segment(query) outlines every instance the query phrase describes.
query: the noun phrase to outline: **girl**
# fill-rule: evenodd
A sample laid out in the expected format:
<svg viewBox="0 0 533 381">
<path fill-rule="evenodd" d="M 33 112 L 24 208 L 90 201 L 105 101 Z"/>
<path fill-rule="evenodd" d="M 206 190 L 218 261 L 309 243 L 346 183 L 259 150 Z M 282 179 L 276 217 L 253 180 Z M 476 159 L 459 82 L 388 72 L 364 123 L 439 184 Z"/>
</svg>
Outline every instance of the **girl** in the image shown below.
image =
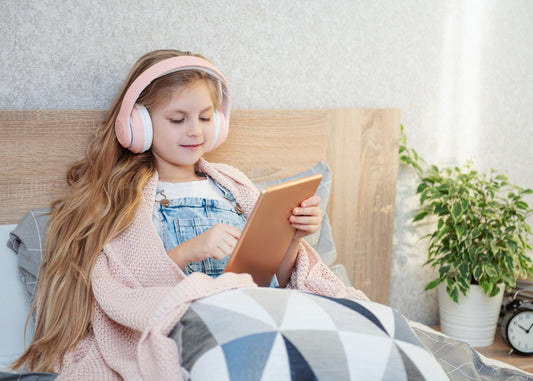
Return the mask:
<svg viewBox="0 0 533 381">
<path fill-rule="evenodd" d="M 44 258 L 41 264 L 36 302 L 37 317 L 34 337 L 29 347 L 14 364 L 15 368 L 26 364 L 31 370 L 56 372 L 64 379 L 158 379 L 176 376 L 180 365 L 176 345 L 167 335 L 193 300 L 232 288 L 256 286 L 248 274 L 221 273 L 259 194 L 249 179 L 233 167 L 206 162 L 202 157 L 205 152 L 217 148 L 225 139 L 231 107 L 229 87 L 216 67 L 200 56 L 173 50 L 158 50 L 141 57 L 132 70 L 105 120 L 97 130 L 86 156 L 70 168 L 67 175 L 70 193 L 52 204 Z M 318 256 L 301 238 L 317 230 L 321 220 L 318 196 L 313 196 L 294 209 L 290 220 L 297 232 L 276 275 L 279 285 L 337 297 L 367 298 L 364 294 L 342 284 L 320 260 Z"/>
</svg>

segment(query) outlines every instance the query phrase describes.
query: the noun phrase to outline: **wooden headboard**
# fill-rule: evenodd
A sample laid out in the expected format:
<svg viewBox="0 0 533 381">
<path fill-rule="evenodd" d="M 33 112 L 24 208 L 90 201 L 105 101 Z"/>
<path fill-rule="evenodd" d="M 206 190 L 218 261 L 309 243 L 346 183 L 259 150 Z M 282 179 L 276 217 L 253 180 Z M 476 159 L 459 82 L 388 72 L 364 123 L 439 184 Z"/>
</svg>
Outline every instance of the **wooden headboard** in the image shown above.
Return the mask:
<svg viewBox="0 0 533 381">
<path fill-rule="evenodd" d="M 254 181 L 283 177 L 297 173 L 323 160 L 331 167 L 333 180 L 328 210 L 338 254 L 337 263 L 343 264 L 353 285 L 363 290 L 372 300 L 388 304 L 389 296 L 394 207 L 398 161 L 398 143 L 400 127 L 400 109 L 307 109 L 303 110 L 232 110 L 229 138 L 223 146 L 206 158 L 211 161 L 221 161 L 235 166 L 242 170 Z M 31 209 L 47 205 L 65 190 L 65 170 L 71 162 L 82 155 L 96 127 L 104 118 L 105 110 L 0 110 L 1 149 L 0 154 L 1 177 L 0 182 L 0 224 L 14 224 Z"/>
</svg>

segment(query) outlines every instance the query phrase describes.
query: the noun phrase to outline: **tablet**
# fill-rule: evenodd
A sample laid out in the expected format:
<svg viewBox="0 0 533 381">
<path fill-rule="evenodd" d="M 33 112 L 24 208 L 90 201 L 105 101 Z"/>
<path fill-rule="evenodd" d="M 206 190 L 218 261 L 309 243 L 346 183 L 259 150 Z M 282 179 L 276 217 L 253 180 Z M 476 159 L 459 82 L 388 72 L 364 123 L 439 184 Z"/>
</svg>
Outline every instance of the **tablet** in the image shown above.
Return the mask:
<svg viewBox="0 0 533 381">
<path fill-rule="evenodd" d="M 268 286 L 277 270 L 289 245 L 293 238 L 296 230 L 290 225 L 289 220 L 292 209 L 296 207 L 304 200 L 314 195 L 322 178 L 321 173 L 265 188 L 261 193 L 250 215 L 233 252 L 223 272 L 250 273 L 254 282 L 260 286 Z"/>
</svg>

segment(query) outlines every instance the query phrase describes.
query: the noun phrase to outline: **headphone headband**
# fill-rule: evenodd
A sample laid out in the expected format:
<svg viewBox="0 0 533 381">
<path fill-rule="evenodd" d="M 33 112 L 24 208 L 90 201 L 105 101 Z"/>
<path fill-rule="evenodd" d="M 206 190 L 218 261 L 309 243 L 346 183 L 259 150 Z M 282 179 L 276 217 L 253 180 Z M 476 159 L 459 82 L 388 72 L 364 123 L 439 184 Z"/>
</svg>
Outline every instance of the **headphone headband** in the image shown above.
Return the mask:
<svg viewBox="0 0 533 381">
<path fill-rule="evenodd" d="M 200 70 L 216 78 L 221 82 L 222 90 L 222 100 L 221 109 L 228 124 L 231 108 L 231 95 L 229 85 L 218 69 L 208 61 L 199 57 L 191 56 L 178 56 L 163 60 L 153 65 L 140 74 L 133 82 L 126 92 L 123 98 L 120 109 L 115 122 L 115 131 L 120 144 L 134 152 L 142 152 L 148 149 L 146 142 L 135 141 L 136 134 L 134 132 L 134 128 L 131 115 L 137 100 L 144 89 L 155 79 L 174 72 L 186 70 Z"/>
</svg>

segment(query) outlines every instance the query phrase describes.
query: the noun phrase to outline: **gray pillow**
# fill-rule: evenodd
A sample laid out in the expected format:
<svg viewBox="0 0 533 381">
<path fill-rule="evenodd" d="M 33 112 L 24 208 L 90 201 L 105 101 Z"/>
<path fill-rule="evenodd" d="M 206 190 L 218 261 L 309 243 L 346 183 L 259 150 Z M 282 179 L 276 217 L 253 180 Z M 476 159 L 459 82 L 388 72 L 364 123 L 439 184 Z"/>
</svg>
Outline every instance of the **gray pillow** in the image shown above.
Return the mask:
<svg viewBox="0 0 533 381">
<path fill-rule="evenodd" d="M 322 180 L 318 188 L 316 193 L 321 199 L 320 208 L 323 214 L 323 220 L 320 229 L 315 233 L 304 238 L 317 252 L 320 256 L 322 260 L 327 266 L 331 266 L 336 259 L 337 255 L 336 249 L 332 234 L 330 223 L 326 211 L 329 199 L 332 181 L 330 169 L 326 162 L 321 161 L 312 167 L 304 171 L 289 177 L 254 183 L 260 191 L 269 186 L 280 184 L 280 183 L 297 179 L 319 173 L 323 176 Z"/>
<path fill-rule="evenodd" d="M 47 223 L 49 216 L 49 207 L 31 210 L 23 217 L 10 234 L 7 246 L 18 254 L 17 259 L 19 272 L 31 304 L 33 301 L 39 268 L 44 252 L 44 246 L 47 227 Z"/>
</svg>

